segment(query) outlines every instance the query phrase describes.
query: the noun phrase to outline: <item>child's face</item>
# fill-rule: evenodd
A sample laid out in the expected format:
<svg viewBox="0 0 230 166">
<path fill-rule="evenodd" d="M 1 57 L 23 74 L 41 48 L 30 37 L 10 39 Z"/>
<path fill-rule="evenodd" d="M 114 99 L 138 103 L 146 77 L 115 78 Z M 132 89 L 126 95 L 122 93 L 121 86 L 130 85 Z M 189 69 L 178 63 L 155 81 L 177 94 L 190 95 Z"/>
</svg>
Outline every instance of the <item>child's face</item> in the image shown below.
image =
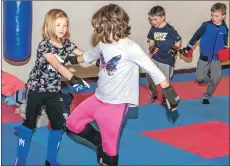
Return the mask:
<svg viewBox="0 0 230 166">
<path fill-rule="evenodd" d="M 65 35 L 67 31 L 68 26 L 67 21 L 65 18 L 60 18 L 56 19 L 56 33 L 55 31 L 56 36 L 60 39 L 65 36 Z"/>
<path fill-rule="evenodd" d="M 148 19 L 151 26 L 158 27 L 164 22 L 165 18 L 164 16 L 149 16 Z"/>
<path fill-rule="evenodd" d="M 222 24 L 222 20 L 225 19 L 225 15 L 222 15 L 222 13 L 218 11 L 216 12 L 212 12 L 211 15 L 211 19 L 213 23 L 217 25 L 221 25 Z"/>
</svg>

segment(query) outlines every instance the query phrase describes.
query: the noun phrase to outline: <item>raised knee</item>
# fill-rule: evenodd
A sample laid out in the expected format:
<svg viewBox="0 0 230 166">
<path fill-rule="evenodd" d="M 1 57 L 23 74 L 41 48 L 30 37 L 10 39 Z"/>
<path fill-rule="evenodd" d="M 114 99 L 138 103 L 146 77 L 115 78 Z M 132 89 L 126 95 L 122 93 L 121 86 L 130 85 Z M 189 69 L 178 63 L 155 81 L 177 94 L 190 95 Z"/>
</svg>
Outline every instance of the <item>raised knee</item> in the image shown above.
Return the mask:
<svg viewBox="0 0 230 166">
<path fill-rule="evenodd" d="M 205 79 L 203 78 L 201 78 L 197 77 L 197 81 L 200 85 L 201 84 L 205 83 Z"/>
<path fill-rule="evenodd" d="M 70 130 L 75 132 L 78 133 L 80 132 L 80 129 L 78 129 L 74 120 L 69 117 L 68 117 L 66 121 L 66 127 Z"/>
</svg>

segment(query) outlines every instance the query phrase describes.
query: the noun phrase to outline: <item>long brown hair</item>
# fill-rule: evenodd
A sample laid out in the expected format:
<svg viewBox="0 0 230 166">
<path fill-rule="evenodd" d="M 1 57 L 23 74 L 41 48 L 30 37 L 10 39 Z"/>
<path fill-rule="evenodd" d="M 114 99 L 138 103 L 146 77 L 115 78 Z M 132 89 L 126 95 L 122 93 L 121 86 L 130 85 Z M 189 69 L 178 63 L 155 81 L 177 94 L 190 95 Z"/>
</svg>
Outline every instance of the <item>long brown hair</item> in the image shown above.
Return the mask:
<svg viewBox="0 0 230 166">
<path fill-rule="evenodd" d="M 113 41 L 117 41 L 116 42 L 120 39 L 127 37 L 130 35 L 131 26 L 129 26 L 129 17 L 127 13 L 119 6 L 115 4 L 111 4 L 104 6 L 95 13 L 92 18 L 92 25 L 94 28 L 95 29 L 94 32 L 97 35 L 98 39 L 104 43 L 112 43 Z"/>
</svg>

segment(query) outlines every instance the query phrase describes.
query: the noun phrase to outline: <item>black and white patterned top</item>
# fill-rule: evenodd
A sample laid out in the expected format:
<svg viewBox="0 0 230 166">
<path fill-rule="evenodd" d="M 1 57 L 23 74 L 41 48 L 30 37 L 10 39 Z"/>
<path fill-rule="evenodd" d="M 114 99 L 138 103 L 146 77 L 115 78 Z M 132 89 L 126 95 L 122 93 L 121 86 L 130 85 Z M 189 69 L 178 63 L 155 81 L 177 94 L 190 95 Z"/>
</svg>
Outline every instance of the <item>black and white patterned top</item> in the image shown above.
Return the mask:
<svg viewBox="0 0 230 166">
<path fill-rule="evenodd" d="M 60 60 L 64 61 L 66 57 L 72 53 L 77 47 L 76 45 L 68 40 L 63 40 L 62 42 L 62 46 L 64 47 L 60 48 L 56 47 L 50 40 L 44 40 L 39 43 L 39 45 L 37 51 L 37 55 L 35 63 L 35 65 L 30 73 L 29 78 L 27 84 L 27 88 L 34 91 L 41 92 L 57 92 L 60 90 L 61 86 L 61 74 L 52 67 L 48 62 L 43 55 L 50 53 L 54 54 L 59 57 Z"/>
</svg>

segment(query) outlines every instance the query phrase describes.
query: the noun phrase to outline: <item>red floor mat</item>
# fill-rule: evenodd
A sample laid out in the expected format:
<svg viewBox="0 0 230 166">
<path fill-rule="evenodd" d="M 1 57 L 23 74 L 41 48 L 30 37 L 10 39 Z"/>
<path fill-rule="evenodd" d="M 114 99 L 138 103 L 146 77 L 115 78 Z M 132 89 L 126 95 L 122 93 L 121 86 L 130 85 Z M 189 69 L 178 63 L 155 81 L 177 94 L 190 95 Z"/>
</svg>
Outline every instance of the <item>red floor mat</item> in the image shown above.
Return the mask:
<svg viewBox="0 0 230 166">
<path fill-rule="evenodd" d="M 206 91 L 207 85 L 205 86 L 201 86 L 196 83 L 193 81 L 189 81 L 187 82 L 178 82 L 172 83 L 173 86 L 180 97 L 181 100 L 191 99 L 202 98 L 205 91 Z M 213 95 L 214 96 L 220 96 L 229 95 L 230 93 L 229 86 L 230 82 L 229 79 L 230 77 L 222 77 Z M 148 90 L 148 85 L 145 86 L 141 87 L 140 88 L 140 105 L 148 104 L 150 97 Z M 161 99 L 161 93 L 162 95 L 161 88 L 158 87 L 158 89 L 160 89 L 159 92 L 158 97 L 159 95 Z M 160 103 L 160 100 L 157 100 L 156 103 Z"/>
<path fill-rule="evenodd" d="M 86 93 L 74 94 L 74 99 L 71 104 L 70 108 L 71 112 L 72 112 L 74 108 L 75 108 L 83 101 L 93 94 L 95 92 L 90 92 Z"/>
<path fill-rule="evenodd" d="M 22 118 L 17 114 L 15 114 L 15 111 L 16 107 L 12 106 L 8 106 L 4 104 L 6 103 L 2 102 L 1 104 L 2 112 L 1 117 L 2 115 L 2 123 L 15 122 L 22 121 Z"/>
<path fill-rule="evenodd" d="M 172 83 L 173 86 L 182 100 L 185 99 L 189 99 L 202 98 L 203 94 L 205 91 L 207 86 L 200 86 L 193 82 L 195 81 L 192 81 L 188 82 L 178 82 Z M 9 107 L 9 108 L 6 106 L 2 107 L 2 121 L 3 123 L 10 122 L 15 122 L 21 120 L 19 116 L 14 113 L 14 108 L 16 107 Z M 229 77 L 223 77 L 220 82 L 214 94 L 214 96 L 218 96 L 229 95 Z M 71 111 L 80 103 L 88 97 L 92 95 L 95 92 L 87 92 L 89 93 L 74 94 L 74 99 L 71 105 Z M 140 87 L 140 105 L 144 105 L 149 103 L 148 102 L 150 98 L 150 96 L 147 89 L 148 85 Z M 160 87 L 158 85 L 158 96 L 160 96 L 155 103 L 160 103 L 161 101 L 162 92 Z"/>
<path fill-rule="evenodd" d="M 218 121 L 210 121 L 208 122 L 200 123 L 189 125 L 157 130 L 142 132 L 142 134 L 149 137 L 160 141 L 174 146 L 176 147 L 203 157 L 207 159 L 226 156 L 226 155 L 230 155 L 229 152 L 229 125 Z"/>
</svg>

